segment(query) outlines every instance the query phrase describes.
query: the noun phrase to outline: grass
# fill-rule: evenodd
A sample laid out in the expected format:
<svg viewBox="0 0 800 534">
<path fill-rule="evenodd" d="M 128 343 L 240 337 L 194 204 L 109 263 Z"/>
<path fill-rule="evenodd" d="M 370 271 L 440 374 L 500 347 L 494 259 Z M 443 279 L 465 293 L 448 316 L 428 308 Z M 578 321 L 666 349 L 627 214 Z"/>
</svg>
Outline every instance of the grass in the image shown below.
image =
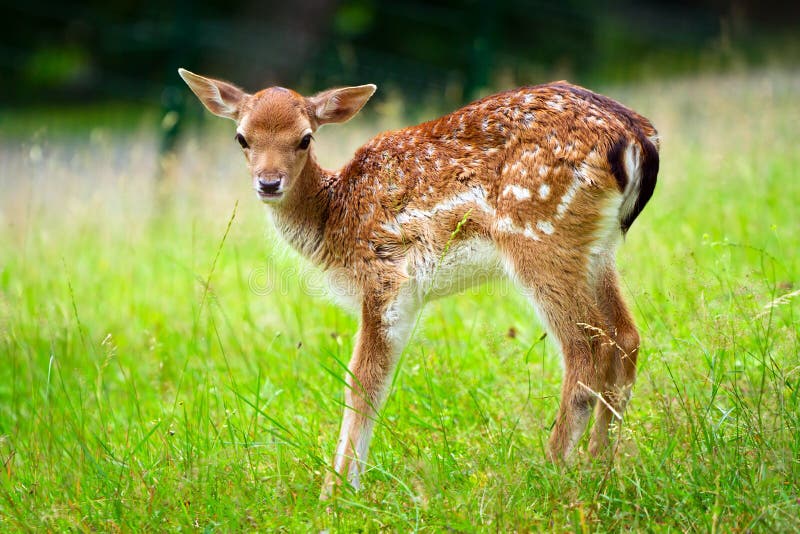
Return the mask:
<svg viewBox="0 0 800 534">
<path fill-rule="evenodd" d="M 282 249 L 254 197 L 228 125 L 221 122 L 188 137 L 172 166 L 171 181 L 154 186 L 156 138 L 144 126 L 125 131 L 100 127 L 68 139 L 46 131 L 4 137 L 0 149 L 0 510 L 0 530 L 158 531 L 162 530 L 507 531 L 790 531 L 800 529 L 800 262 L 799 72 L 774 70 L 604 89 L 652 118 L 663 137 L 662 169 L 656 194 L 620 249 L 619 264 L 643 338 L 638 380 L 615 463 L 592 463 L 579 451 L 573 465 L 561 469 L 544 461 L 544 447 L 556 410 L 561 374 L 558 356 L 525 301 L 508 285 L 496 284 L 430 304 L 403 358 L 377 428 L 364 490 L 323 505 L 316 499 L 338 432 L 344 371 L 357 322 L 325 299 L 319 277 Z M 319 133 L 317 144 L 323 160 L 333 166 L 388 122 L 360 120 Z"/>
</svg>

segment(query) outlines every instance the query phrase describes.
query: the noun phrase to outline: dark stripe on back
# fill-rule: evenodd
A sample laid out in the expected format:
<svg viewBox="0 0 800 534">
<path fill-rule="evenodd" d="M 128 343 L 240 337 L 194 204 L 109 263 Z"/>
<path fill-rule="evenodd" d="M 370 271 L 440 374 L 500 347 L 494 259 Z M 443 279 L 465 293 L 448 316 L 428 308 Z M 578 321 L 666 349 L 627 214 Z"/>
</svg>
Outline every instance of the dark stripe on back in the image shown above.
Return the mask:
<svg viewBox="0 0 800 534">
<path fill-rule="evenodd" d="M 624 138 L 620 138 L 612 145 L 607 154 L 607 159 L 610 165 L 611 172 L 615 179 L 619 188 L 620 192 L 624 193 L 625 188 L 630 178 L 627 175 L 623 161 L 624 153 L 629 141 Z"/>
</svg>

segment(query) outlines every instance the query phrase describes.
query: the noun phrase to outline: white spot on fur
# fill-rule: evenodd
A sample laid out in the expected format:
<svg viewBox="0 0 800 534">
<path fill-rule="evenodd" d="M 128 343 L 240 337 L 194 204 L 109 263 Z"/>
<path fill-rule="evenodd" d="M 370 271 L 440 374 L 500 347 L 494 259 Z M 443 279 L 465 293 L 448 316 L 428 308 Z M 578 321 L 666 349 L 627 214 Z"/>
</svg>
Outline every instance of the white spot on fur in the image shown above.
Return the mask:
<svg viewBox="0 0 800 534">
<path fill-rule="evenodd" d="M 545 200 L 543 199 L 549 198 L 548 197 L 550 193 L 550 187 L 548 184 L 544 183 L 539 186 L 538 193 L 539 198 Z"/>
<path fill-rule="evenodd" d="M 530 239 L 537 241 L 539 241 L 540 237 L 533 230 L 530 226 L 530 224 L 526 224 L 526 225 L 522 233 L 523 236 Z"/>
<path fill-rule="evenodd" d="M 544 233 L 551 236 L 554 232 L 554 228 L 553 224 L 548 221 L 538 221 L 537 224 L 537 229 Z"/>
<path fill-rule="evenodd" d="M 566 192 L 562 196 L 557 208 L 556 213 L 556 220 L 560 220 L 565 215 L 568 208 L 584 181 L 577 175 L 573 180 Z"/>
<path fill-rule="evenodd" d="M 503 192 L 503 196 L 513 195 L 518 201 L 526 200 L 531 198 L 531 194 L 528 189 L 515 184 L 511 184 L 506 186 Z"/>
<path fill-rule="evenodd" d="M 495 226 L 497 231 L 509 234 L 522 235 L 527 238 L 532 240 L 539 241 L 540 239 L 539 235 L 531 228 L 530 224 L 526 224 L 525 228 L 520 228 L 514 224 L 510 217 L 506 216 L 497 220 Z"/>
<path fill-rule="evenodd" d="M 557 111 L 562 111 L 565 109 L 560 101 L 561 99 L 560 95 L 555 95 L 554 99 L 546 102 L 546 105 L 552 109 L 556 110 Z"/>
<path fill-rule="evenodd" d="M 529 126 L 533 123 L 534 119 L 534 117 L 533 113 L 525 113 L 523 116 L 523 121 L 524 126 L 528 127 Z"/>
<path fill-rule="evenodd" d="M 509 232 L 513 233 L 515 229 L 515 226 L 513 222 L 510 217 L 506 216 L 497 220 L 496 225 L 497 230 L 504 232 Z"/>
</svg>

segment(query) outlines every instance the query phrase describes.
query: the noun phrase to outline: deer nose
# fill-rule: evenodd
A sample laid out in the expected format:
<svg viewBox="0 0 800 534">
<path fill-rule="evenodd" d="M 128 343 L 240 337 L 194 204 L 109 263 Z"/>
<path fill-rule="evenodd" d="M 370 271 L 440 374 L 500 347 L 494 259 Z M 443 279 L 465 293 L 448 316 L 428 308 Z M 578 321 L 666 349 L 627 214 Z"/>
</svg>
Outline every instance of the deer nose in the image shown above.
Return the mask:
<svg viewBox="0 0 800 534">
<path fill-rule="evenodd" d="M 275 194 L 278 192 L 281 185 L 281 178 L 258 178 L 258 189 L 260 193 L 269 195 L 271 194 Z"/>
</svg>

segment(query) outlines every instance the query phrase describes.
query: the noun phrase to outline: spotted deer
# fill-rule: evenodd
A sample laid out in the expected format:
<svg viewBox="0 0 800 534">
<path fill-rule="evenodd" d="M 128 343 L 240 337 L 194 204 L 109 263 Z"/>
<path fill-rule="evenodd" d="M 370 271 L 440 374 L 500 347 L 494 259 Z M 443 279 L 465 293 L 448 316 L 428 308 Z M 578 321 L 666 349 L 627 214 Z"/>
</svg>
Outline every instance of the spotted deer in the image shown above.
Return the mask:
<svg viewBox="0 0 800 534">
<path fill-rule="evenodd" d="M 608 449 L 611 418 L 622 414 L 633 384 L 640 340 L 634 321 L 623 299 L 615 264 L 615 249 L 654 192 L 659 163 L 657 132 L 647 119 L 611 99 L 566 82 L 520 88 L 489 96 L 433 121 L 376 136 L 361 147 L 344 167 L 334 172 L 319 167 L 314 154 L 313 133 L 325 124 L 346 122 L 360 110 L 377 89 L 372 85 L 331 89 L 310 97 L 276 86 L 249 95 L 234 85 L 180 69 L 180 75 L 211 113 L 236 121 L 236 141 L 241 145 L 257 196 L 271 208 L 274 224 L 290 245 L 314 264 L 334 275 L 360 309 L 360 327 L 346 377 L 343 419 L 331 470 L 323 487 L 323 498 L 345 479 L 356 489 L 365 466 L 373 426 L 397 361 L 423 304 L 493 276 L 507 275 L 517 282 L 562 352 L 565 372 L 559 409 L 548 445 L 549 459 L 564 460 L 582 436 L 595 404 L 596 412 L 588 447 L 592 455 Z"/>
</svg>

